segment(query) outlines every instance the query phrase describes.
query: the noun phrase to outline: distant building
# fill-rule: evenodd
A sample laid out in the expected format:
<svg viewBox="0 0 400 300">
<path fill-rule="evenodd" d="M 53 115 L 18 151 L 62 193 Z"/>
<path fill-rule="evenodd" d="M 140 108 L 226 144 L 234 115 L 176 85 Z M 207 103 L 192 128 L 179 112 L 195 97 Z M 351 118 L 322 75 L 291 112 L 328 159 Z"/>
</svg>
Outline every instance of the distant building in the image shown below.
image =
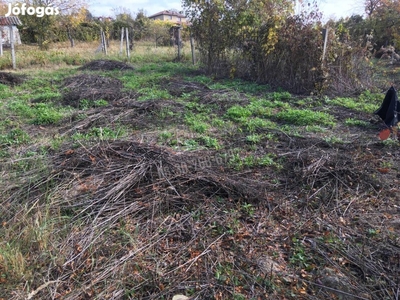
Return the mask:
<svg viewBox="0 0 400 300">
<path fill-rule="evenodd" d="M 160 12 L 159 12 L 150 16 L 149 15 L 149 19 L 156 20 L 170 21 L 174 22 L 178 24 L 187 24 L 187 21 L 185 16 L 174 10 L 165 10 Z"/>
<path fill-rule="evenodd" d="M 97 20 L 101 22 L 111 22 L 115 20 L 111 17 L 107 17 L 101 16 L 96 18 L 98 19 Z"/>
<path fill-rule="evenodd" d="M 21 44 L 21 42 L 20 35 L 18 30 L 17 25 L 22 25 L 22 23 L 18 17 L 12 16 L 7 17 L 3 16 L 0 16 L 0 29 L 2 37 L 2 41 L 3 45 L 8 46 L 11 44 L 11 31 L 12 29 L 14 40 L 14 44 Z"/>
</svg>

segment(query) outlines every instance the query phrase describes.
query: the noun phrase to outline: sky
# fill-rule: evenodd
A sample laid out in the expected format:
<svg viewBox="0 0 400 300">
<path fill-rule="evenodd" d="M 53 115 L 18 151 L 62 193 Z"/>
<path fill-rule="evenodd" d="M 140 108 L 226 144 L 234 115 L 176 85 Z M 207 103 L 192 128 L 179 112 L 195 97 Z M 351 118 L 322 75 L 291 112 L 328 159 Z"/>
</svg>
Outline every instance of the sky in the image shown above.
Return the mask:
<svg viewBox="0 0 400 300">
<path fill-rule="evenodd" d="M 144 9 L 147 16 L 157 13 L 164 10 L 173 9 L 181 10 L 181 0 L 120 0 L 116 1 L 104 0 L 91 0 L 89 3 L 89 10 L 95 17 L 104 16 L 114 16 L 113 8 L 114 9 L 121 7 L 128 9 L 133 15 L 140 9 Z M 341 17 L 351 16 L 353 14 L 363 14 L 363 0 L 318 0 L 318 6 L 323 15 L 326 20 L 330 18 L 338 19 Z"/>
</svg>

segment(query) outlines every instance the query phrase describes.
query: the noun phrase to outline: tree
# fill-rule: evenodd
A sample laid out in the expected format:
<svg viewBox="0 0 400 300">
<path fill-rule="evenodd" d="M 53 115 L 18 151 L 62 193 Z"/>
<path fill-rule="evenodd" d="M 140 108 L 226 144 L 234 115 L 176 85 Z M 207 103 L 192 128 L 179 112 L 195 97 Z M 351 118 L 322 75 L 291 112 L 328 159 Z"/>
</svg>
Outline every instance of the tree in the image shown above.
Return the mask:
<svg viewBox="0 0 400 300">
<path fill-rule="evenodd" d="M 192 24 L 191 30 L 199 44 L 199 48 L 202 58 L 206 65 L 209 73 L 216 71 L 220 68 L 220 64 L 226 61 L 226 49 L 242 48 L 242 49 L 258 42 L 266 52 L 271 51 L 277 41 L 277 37 L 276 32 L 281 25 L 283 20 L 293 12 L 294 1 L 286 0 L 191 0 L 183 0 L 183 6 L 186 14 Z"/>
<path fill-rule="evenodd" d="M 66 30 L 68 38 L 70 42 L 71 47 L 73 48 L 75 44 L 74 39 L 74 32 L 81 23 L 88 20 L 87 19 L 88 12 L 86 8 L 87 7 L 81 7 L 74 9 L 61 14 L 58 18 L 58 23 Z"/>
<path fill-rule="evenodd" d="M 26 41 L 38 43 L 40 48 L 45 49 L 48 47 L 49 43 L 55 40 L 60 40 L 60 26 L 66 30 L 67 35 L 71 33 L 71 29 L 78 24 L 77 18 L 86 6 L 85 0 L 26 0 L 22 2 L 28 6 L 37 7 L 51 7 L 58 8 L 60 12 L 60 15 L 45 15 L 41 17 L 34 18 L 28 15 L 21 15 L 19 16 L 23 24 L 22 32 L 23 38 Z"/>
<path fill-rule="evenodd" d="M 380 48 L 381 46 L 394 45 L 398 48 L 400 47 L 400 38 L 398 30 L 400 26 L 400 0 L 370 0 L 366 2 L 366 9 L 368 16 L 367 22 L 369 26 L 373 29 L 375 40 L 377 48 Z"/>
</svg>

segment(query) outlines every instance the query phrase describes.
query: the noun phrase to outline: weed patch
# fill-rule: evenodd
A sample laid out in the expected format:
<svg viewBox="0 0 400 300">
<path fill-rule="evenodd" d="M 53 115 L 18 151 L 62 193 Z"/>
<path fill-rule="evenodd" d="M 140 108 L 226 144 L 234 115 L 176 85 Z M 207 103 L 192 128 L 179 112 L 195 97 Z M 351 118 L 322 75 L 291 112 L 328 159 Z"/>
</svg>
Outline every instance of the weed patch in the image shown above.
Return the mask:
<svg viewBox="0 0 400 300">
<path fill-rule="evenodd" d="M 335 124 L 334 118 L 330 115 L 326 113 L 322 112 L 314 111 L 306 109 L 302 110 L 298 109 L 289 109 L 287 110 L 283 110 L 276 114 L 276 118 L 279 120 L 295 125 L 303 126 L 310 125 L 317 125 L 334 126 Z"/>
</svg>

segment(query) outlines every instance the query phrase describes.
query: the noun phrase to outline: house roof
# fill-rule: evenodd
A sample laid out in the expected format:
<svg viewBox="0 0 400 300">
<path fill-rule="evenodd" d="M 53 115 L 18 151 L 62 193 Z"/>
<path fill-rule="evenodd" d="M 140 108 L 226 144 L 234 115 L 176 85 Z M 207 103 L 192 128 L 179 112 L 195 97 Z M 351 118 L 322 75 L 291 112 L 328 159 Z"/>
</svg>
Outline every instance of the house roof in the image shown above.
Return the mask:
<svg viewBox="0 0 400 300">
<path fill-rule="evenodd" d="M 156 17 L 162 15 L 174 16 L 184 18 L 186 18 L 186 16 L 177 12 L 178 11 L 169 10 L 166 10 L 159 12 L 148 17 L 151 18 Z"/>
<path fill-rule="evenodd" d="M 6 16 L 0 16 L 0 26 L 7 26 L 18 25 L 22 25 L 22 23 L 18 17 L 14 16 L 4 17 Z"/>
</svg>

